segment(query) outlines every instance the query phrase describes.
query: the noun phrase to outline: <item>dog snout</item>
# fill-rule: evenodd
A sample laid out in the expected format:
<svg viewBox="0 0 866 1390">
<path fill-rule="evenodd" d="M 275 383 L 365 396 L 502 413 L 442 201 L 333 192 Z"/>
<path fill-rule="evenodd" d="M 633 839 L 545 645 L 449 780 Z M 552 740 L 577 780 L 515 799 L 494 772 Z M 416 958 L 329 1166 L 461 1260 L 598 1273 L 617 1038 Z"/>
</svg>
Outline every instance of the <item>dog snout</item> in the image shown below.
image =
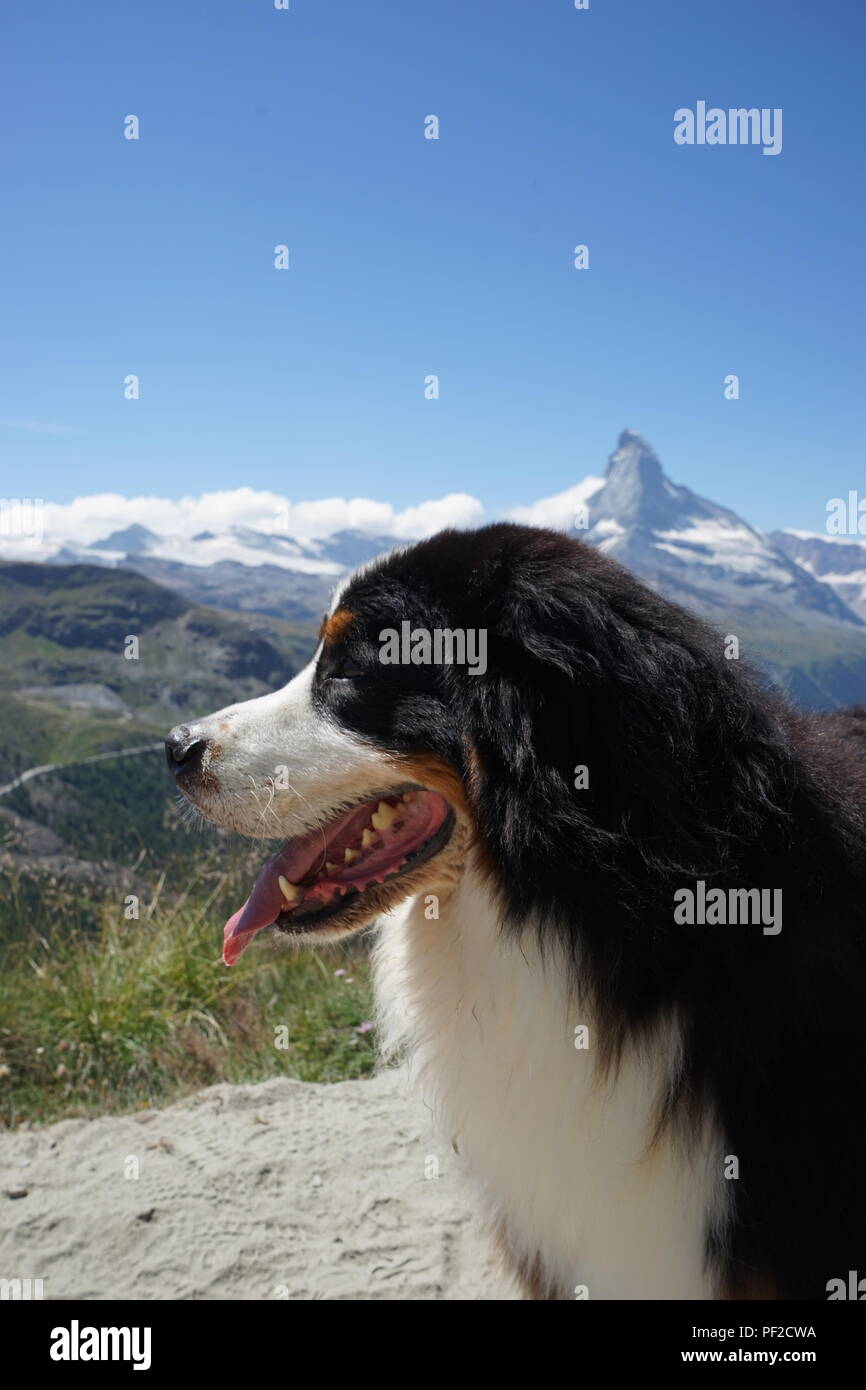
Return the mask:
<svg viewBox="0 0 866 1390">
<path fill-rule="evenodd" d="M 169 768 L 176 778 L 185 777 L 199 773 L 202 768 L 204 754 L 207 747 L 207 740 L 200 728 L 180 723 L 172 729 L 165 741 L 166 756 Z"/>
</svg>

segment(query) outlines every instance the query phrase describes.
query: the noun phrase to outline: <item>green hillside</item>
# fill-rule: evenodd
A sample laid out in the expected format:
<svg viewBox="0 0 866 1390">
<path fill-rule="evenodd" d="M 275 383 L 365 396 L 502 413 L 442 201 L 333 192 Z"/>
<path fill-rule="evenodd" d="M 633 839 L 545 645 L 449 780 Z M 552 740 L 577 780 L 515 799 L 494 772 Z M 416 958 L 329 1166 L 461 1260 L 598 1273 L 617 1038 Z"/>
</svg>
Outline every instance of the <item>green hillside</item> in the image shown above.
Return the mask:
<svg viewBox="0 0 866 1390">
<path fill-rule="evenodd" d="M 367 1074 L 373 1067 L 367 953 L 363 941 L 320 955 L 297 955 L 271 940 L 251 963 L 227 972 L 220 960 L 223 921 L 247 894 L 263 857 L 263 846 L 195 822 L 183 807 L 167 770 L 161 741 L 173 723 L 279 687 L 307 661 L 316 640 L 309 629 L 273 618 L 196 606 L 143 576 L 100 567 L 0 564 L 0 941 L 5 959 L 0 985 L 0 1125 L 160 1104 L 215 1080 L 251 1081 L 282 1073 L 320 1081 Z M 53 766 L 8 789 L 22 772 L 47 763 Z M 289 1032 L 285 1050 L 274 1048 L 276 1027 Z M 138 640 L 137 660 L 123 657 L 130 636 Z"/>
<path fill-rule="evenodd" d="M 159 747 L 172 724 L 272 690 L 287 681 L 307 661 L 315 640 L 304 627 L 253 614 L 227 613 L 191 603 L 141 575 L 89 565 L 61 566 L 0 563 L 0 864 L 27 878 L 70 874 L 80 882 L 82 862 L 94 867 L 88 882 L 91 897 L 135 864 L 140 877 L 156 876 L 174 856 L 197 862 L 208 841 L 178 810 L 178 798 Z M 53 768 L 14 786 L 21 773 L 45 764 Z M 114 757 L 118 752 L 151 748 L 134 756 Z"/>
<path fill-rule="evenodd" d="M 262 615 L 229 613 L 191 603 L 140 575 L 88 565 L 60 566 L 0 563 L 0 786 L 34 763 L 64 761 L 161 737 L 174 723 L 268 691 L 286 682 L 307 659 L 314 645 L 310 629 Z"/>
<path fill-rule="evenodd" d="M 793 703 L 805 709 L 823 711 L 866 701 L 866 631 L 840 624 L 816 623 L 807 627 L 786 617 L 762 614 L 760 618 L 749 615 L 731 617 L 727 624 L 714 615 L 709 619 L 723 633 L 735 633 L 740 637 L 742 657 L 746 657 L 783 689 Z"/>
</svg>

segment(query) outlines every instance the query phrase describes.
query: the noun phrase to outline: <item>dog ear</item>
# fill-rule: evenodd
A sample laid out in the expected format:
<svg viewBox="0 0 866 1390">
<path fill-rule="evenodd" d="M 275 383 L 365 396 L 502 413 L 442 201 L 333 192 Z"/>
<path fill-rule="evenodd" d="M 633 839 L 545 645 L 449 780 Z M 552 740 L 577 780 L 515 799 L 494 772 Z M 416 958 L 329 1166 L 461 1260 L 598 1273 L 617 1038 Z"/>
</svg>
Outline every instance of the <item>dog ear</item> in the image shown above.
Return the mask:
<svg viewBox="0 0 866 1390">
<path fill-rule="evenodd" d="M 766 809 L 768 788 L 778 784 L 785 761 L 784 741 L 750 675 L 740 664 L 725 661 L 722 636 L 647 588 L 606 557 L 577 542 L 557 538 L 556 552 L 514 569 L 490 603 L 487 675 L 465 682 L 468 738 L 475 752 L 476 813 L 500 866 L 506 867 L 522 907 L 537 899 L 538 864 L 557 865 L 561 876 L 586 885 L 607 873 L 606 895 L 633 903 L 635 885 L 663 875 L 717 873 L 755 816 Z"/>
</svg>

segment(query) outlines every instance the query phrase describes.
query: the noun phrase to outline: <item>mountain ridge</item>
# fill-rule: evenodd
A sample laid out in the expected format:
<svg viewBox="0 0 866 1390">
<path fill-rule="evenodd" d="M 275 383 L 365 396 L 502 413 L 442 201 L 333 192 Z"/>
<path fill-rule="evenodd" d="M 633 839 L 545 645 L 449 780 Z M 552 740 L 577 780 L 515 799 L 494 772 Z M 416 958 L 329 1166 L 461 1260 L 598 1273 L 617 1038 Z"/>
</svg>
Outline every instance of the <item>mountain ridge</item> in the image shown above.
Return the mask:
<svg viewBox="0 0 866 1390">
<path fill-rule="evenodd" d="M 866 621 L 866 540 L 860 541 L 855 537 L 830 535 L 789 530 L 771 532 L 771 539 L 789 558 L 818 581 L 830 586 L 852 611 Z"/>
<path fill-rule="evenodd" d="M 589 524 L 584 537 L 651 581 L 677 602 L 699 607 L 704 614 L 744 612 L 752 615 L 759 603 L 783 609 L 788 617 L 809 621 L 833 621 L 861 627 L 863 622 L 832 588 L 819 582 L 762 533 L 732 511 L 668 479 L 655 452 L 634 430 L 622 432 L 615 451 L 610 455 L 603 485 L 586 500 Z"/>
<path fill-rule="evenodd" d="M 740 635 L 749 654 L 799 701 L 823 708 L 866 695 L 866 545 L 843 548 L 840 539 L 783 531 L 766 534 L 729 509 L 671 480 L 652 446 L 634 429 L 623 430 L 601 476 L 590 475 L 563 492 L 511 510 L 510 519 L 561 528 L 604 550 L 673 601 L 692 609 L 727 633 Z M 412 538 L 352 526 L 318 538 L 288 534 L 277 516 L 266 527 L 232 523 L 221 531 L 206 528 L 189 537 L 160 533 L 137 522 L 112 530 L 108 520 L 104 535 L 83 545 L 63 541 L 45 555 L 46 567 L 88 565 L 141 576 L 192 604 L 287 620 L 310 630 L 318 622 L 337 580 L 356 566 Z"/>
</svg>

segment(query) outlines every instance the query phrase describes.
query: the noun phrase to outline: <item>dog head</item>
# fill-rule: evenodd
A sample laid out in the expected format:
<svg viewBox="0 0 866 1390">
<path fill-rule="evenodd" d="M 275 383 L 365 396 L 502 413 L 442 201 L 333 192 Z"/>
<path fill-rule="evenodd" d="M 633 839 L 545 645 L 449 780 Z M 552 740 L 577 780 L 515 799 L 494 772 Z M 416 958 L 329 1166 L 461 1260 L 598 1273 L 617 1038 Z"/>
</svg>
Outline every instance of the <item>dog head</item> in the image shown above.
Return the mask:
<svg viewBox="0 0 866 1390">
<path fill-rule="evenodd" d="M 709 771 L 722 717 L 745 727 L 751 709 L 740 674 L 729 671 L 718 635 L 641 584 L 601 552 L 558 533 L 502 523 L 474 532 L 447 532 L 386 556 L 358 572 L 337 594 L 312 662 L 283 689 L 174 729 L 166 743 L 169 764 L 181 790 L 206 818 L 249 836 L 280 840 L 245 904 L 226 924 L 225 960 L 233 962 L 266 924 L 297 937 L 331 940 L 360 929 L 409 895 L 447 890 L 472 854 L 489 877 L 511 916 L 613 913 L 651 861 L 668 854 L 678 870 L 716 854 L 706 803 L 714 797 L 720 822 L 737 803 L 736 769 L 713 782 Z"/>
</svg>

